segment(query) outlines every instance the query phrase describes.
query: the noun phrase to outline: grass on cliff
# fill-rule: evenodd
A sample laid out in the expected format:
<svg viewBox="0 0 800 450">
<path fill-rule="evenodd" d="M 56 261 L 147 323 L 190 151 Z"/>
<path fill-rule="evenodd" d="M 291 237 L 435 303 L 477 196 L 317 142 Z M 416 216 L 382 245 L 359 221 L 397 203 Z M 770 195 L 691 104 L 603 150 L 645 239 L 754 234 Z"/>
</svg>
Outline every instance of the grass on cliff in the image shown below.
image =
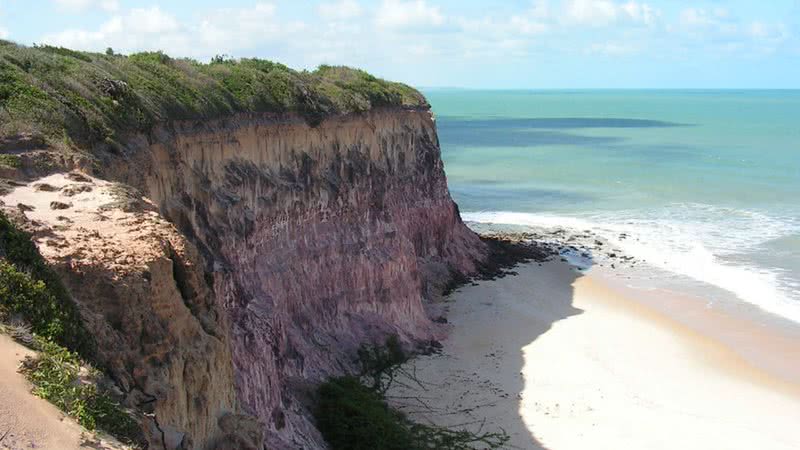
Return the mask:
<svg viewBox="0 0 800 450">
<path fill-rule="evenodd" d="M 265 60 L 216 57 L 208 64 L 189 59 L 173 58 L 161 52 L 146 52 L 126 55 L 83 52 L 52 46 L 27 47 L 0 40 L 0 151 L 3 138 L 19 135 L 34 136 L 53 146 L 86 150 L 100 148 L 111 151 L 120 150 L 126 134 L 149 129 L 153 124 L 169 120 L 218 118 L 241 112 L 293 113 L 303 116 L 310 124 L 316 124 L 329 115 L 359 112 L 382 106 L 409 107 L 427 106 L 424 97 L 412 87 L 379 79 L 363 71 L 344 67 L 320 66 L 316 71 L 295 71 L 281 64 Z"/>
<path fill-rule="evenodd" d="M 94 340 L 84 326 L 76 305 L 56 274 L 45 262 L 28 233 L 17 227 L 0 211 L 0 319 L 6 319 L 18 316 L 27 323 L 35 334 L 72 350 L 90 360 L 94 355 L 95 345 Z"/>
<path fill-rule="evenodd" d="M 359 376 L 346 376 L 331 378 L 320 386 L 317 393 L 317 403 L 314 414 L 318 427 L 329 446 L 334 450 L 464 450 L 476 448 L 493 449 L 501 448 L 509 439 L 505 433 L 477 433 L 464 429 L 457 430 L 413 422 L 405 414 L 389 405 L 384 395 L 402 364 L 408 360 L 396 337 L 389 337 L 384 347 L 363 347 L 359 352 L 361 371 Z"/>
<path fill-rule="evenodd" d="M 17 168 L 21 165 L 19 155 L 4 154 L 0 154 L 0 166 L 3 166 L 13 168 Z"/>
<path fill-rule="evenodd" d="M 123 443 L 136 445 L 142 443 L 141 430 L 136 420 L 123 408 L 107 394 L 98 388 L 98 382 L 102 377 L 102 373 L 83 362 L 78 355 L 55 343 L 35 336 L 33 347 L 39 352 L 37 356 L 26 360 L 21 371 L 34 385 L 33 393 L 51 402 L 89 431 L 102 430 L 117 438 Z"/>
</svg>

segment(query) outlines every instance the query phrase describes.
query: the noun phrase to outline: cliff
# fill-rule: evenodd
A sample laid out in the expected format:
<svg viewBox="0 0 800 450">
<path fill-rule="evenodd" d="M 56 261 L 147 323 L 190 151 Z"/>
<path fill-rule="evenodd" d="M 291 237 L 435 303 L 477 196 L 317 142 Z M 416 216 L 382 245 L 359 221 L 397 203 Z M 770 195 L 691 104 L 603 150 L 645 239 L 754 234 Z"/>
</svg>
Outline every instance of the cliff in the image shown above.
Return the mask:
<svg viewBox="0 0 800 450">
<path fill-rule="evenodd" d="M 122 403 L 145 414 L 143 422 L 146 438 L 156 447 L 177 448 L 182 443 L 211 444 L 222 437 L 217 424 L 218 418 L 237 410 L 227 322 L 223 311 L 217 306 L 213 291 L 205 281 L 204 263 L 193 246 L 159 215 L 152 203 L 130 198 L 121 185 L 75 173 L 56 173 L 22 186 L 0 199 L 9 207 L 6 212 L 30 230 L 42 256 L 57 272 L 79 308 L 84 325 L 96 342 L 94 359 L 111 375 Z"/>
<path fill-rule="evenodd" d="M 481 248 L 478 239 L 462 225 L 446 187 L 434 126 L 429 111 L 375 111 L 364 116 L 332 118 L 313 128 L 301 120 L 242 117 L 208 123 L 184 123 L 158 129 L 158 141 L 149 147 L 153 162 L 144 183 L 165 216 L 200 244 L 212 260 L 217 298 L 229 314 L 237 393 L 244 409 L 269 425 L 271 436 L 292 439 L 292 448 L 318 446 L 318 438 L 288 386 L 292 382 L 316 381 L 347 368 L 350 356 L 360 343 L 396 332 L 410 340 L 431 339 L 432 331 L 421 300 L 429 285 L 444 283 L 452 270 L 470 272 Z"/>
<path fill-rule="evenodd" d="M 426 303 L 435 299 L 453 274 L 471 274 L 487 252 L 483 243 L 463 225 L 447 188 L 434 121 L 424 99 L 402 95 L 385 104 L 373 102 L 358 110 L 336 107 L 311 117 L 301 111 L 230 111 L 217 117 L 162 118 L 143 128 L 117 127 L 114 143 L 93 141 L 90 152 L 65 152 L 43 135 L 7 132 L 2 151 L 16 159 L 1 175 L 12 179 L 2 202 L 31 230 L 43 256 L 57 268 L 97 341 L 98 359 L 124 393 L 124 402 L 147 413 L 147 437 L 155 448 L 244 448 L 256 446 L 262 431 L 268 449 L 325 447 L 307 411 L 310 388 L 325 377 L 351 370 L 353 353 L 361 343 L 381 341 L 387 334 L 397 334 L 410 345 L 432 340 L 438 333 L 426 313 Z M 316 103 L 334 105 L 336 101 L 324 96 Z M 91 175 L 63 174 L 72 168 Z M 360 91 L 342 88 L 354 98 Z"/>
</svg>

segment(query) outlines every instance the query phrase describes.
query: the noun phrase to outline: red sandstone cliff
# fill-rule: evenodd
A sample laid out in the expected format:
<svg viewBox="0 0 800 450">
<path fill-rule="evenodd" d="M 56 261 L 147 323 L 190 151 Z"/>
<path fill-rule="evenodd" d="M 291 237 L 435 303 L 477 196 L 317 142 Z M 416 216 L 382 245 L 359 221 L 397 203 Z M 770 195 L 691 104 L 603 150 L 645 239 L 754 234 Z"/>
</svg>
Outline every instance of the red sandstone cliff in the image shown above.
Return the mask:
<svg viewBox="0 0 800 450">
<path fill-rule="evenodd" d="M 48 245 L 43 232 L 38 241 L 48 259 L 58 264 L 81 308 L 91 317 L 90 326 L 102 330 L 99 344 L 113 350 L 104 355 L 113 376 L 149 404 L 160 429 L 168 429 L 173 442 L 191 442 L 198 448 L 228 445 L 243 434 L 253 434 L 254 422 L 229 413 L 252 415 L 262 424 L 268 449 L 325 447 L 307 412 L 304 394 L 313 383 L 351 368 L 353 351 L 363 342 L 380 340 L 389 333 L 397 333 L 408 342 L 431 339 L 436 333 L 425 311 L 424 302 L 436 296 L 452 272 L 471 273 L 486 251 L 479 239 L 463 225 L 447 189 L 434 122 L 428 110 L 393 109 L 329 118 L 314 128 L 294 116 L 241 115 L 222 120 L 177 122 L 159 125 L 147 136 L 132 136 L 127 156 L 111 159 L 95 172 L 98 177 L 121 181 L 140 189 L 154 210 L 134 213 L 120 231 L 97 226 L 96 237 L 107 244 L 124 235 L 143 245 L 114 245 L 113 259 L 125 269 L 118 273 L 108 268 L 111 256 L 96 262 L 76 250 L 79 232 L 71 236 L 61 228 L 44 224 L 47 232 L 63 239 L 62 245 Z M 15 192 L 3 199 L 13 205 Z M 148 225 L 153 229 L 137 238 Z"/>
<path fill-rule="evenodd" d="M 423 292 L 451 270 L 474 271 L 473 261 L 481 256 L 482 244 L 462 223 L 448 193 L 434 123 L 428 111 L 375 111 L 365 116 L 333 118 L 312 129 L 300 119 L 280 120 L 256 117 L 242 117 L 209 123 L 186 123 L 158 130 L 151 152 L 154 161 L 145 181 L 150 196 L 165 216 L 205 248 L 214 271 L 216 296 L 231 320 L 231 341 L 237 393 L 243 409 L 268 424 L 270 448 L 317 447 L 320 441 L 290 386 L 294 382 L 315 381 L 346 369 L 353 350 L 363 341 L 395 332 L 409 339 L 430 339 L 431 327 L 423 309 Z"/>
</svg>

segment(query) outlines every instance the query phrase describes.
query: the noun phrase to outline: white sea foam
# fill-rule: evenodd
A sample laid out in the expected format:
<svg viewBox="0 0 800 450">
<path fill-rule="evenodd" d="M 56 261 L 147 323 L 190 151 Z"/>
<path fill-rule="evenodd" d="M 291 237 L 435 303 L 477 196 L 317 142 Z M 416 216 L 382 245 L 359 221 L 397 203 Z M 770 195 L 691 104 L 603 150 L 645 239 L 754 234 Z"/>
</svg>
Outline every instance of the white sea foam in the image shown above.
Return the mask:
<svg viewBox="0 0 800 450">
<path fill-rule="evenodd" d="M 669 272 L 718 287 L 732 293 L 741 300 L 756 305 L 762 309 L 800 323 L 800 296 L 790 280 L 782 280 L 781 269 L 747 265 L 740 262 L 741 258 L 725 258 L 755 250 L 765 242 L 800 231 L 800 227 L 795 219 L 771 217 L 757 212 L 732 209 L 700 204 L 675 204 L 668 207 L 650 211 L 622 211 L 611 213 L 589 214 L 579 217 L 511 212 L 475 212 L 462 214 L 464 220 L 478 223 L 519 225 L 546 228 L 565 228 L 577 230 L 591 230 L 628 254 Z M 628 237 L 621 240 L 620 233 L 625 233 Z"/>
</svg>

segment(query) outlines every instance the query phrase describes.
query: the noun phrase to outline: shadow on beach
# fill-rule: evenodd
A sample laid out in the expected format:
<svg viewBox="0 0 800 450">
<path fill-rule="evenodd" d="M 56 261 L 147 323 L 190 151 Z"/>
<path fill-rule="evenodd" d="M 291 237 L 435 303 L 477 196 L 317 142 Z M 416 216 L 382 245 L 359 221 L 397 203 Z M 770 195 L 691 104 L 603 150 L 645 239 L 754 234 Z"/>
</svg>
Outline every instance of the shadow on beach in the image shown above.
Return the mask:
<svg viewBox="0 0 800 450">
<path fill-rule="evenodd" d="M 523 348 L 541 337 L 559 321 L 582 312 L 573 307 L 573 284 L 582 274 L 556 256 L 555 261 L 526 263 L 513 268 L 515 275 L 469 284 L 457 290 L 448 298 L 447 315 L 451 329 L 441 354 L 421 357 L 414 359 L 409 370 L 420 383 L 408 379 L 390 392 L 390 397 L 417 420 L 429 421 L 439 425 L 479 432 L 505 431 L 511 438 L 504 448 L 523 449 L 544 449 L 524 422 L 520 413 L 521 395 L 525 387 Z M 535 432 L 535 425 L 528 424 Z M 544 390 L 548 386 L 536 386 Z"/>
</svg>

